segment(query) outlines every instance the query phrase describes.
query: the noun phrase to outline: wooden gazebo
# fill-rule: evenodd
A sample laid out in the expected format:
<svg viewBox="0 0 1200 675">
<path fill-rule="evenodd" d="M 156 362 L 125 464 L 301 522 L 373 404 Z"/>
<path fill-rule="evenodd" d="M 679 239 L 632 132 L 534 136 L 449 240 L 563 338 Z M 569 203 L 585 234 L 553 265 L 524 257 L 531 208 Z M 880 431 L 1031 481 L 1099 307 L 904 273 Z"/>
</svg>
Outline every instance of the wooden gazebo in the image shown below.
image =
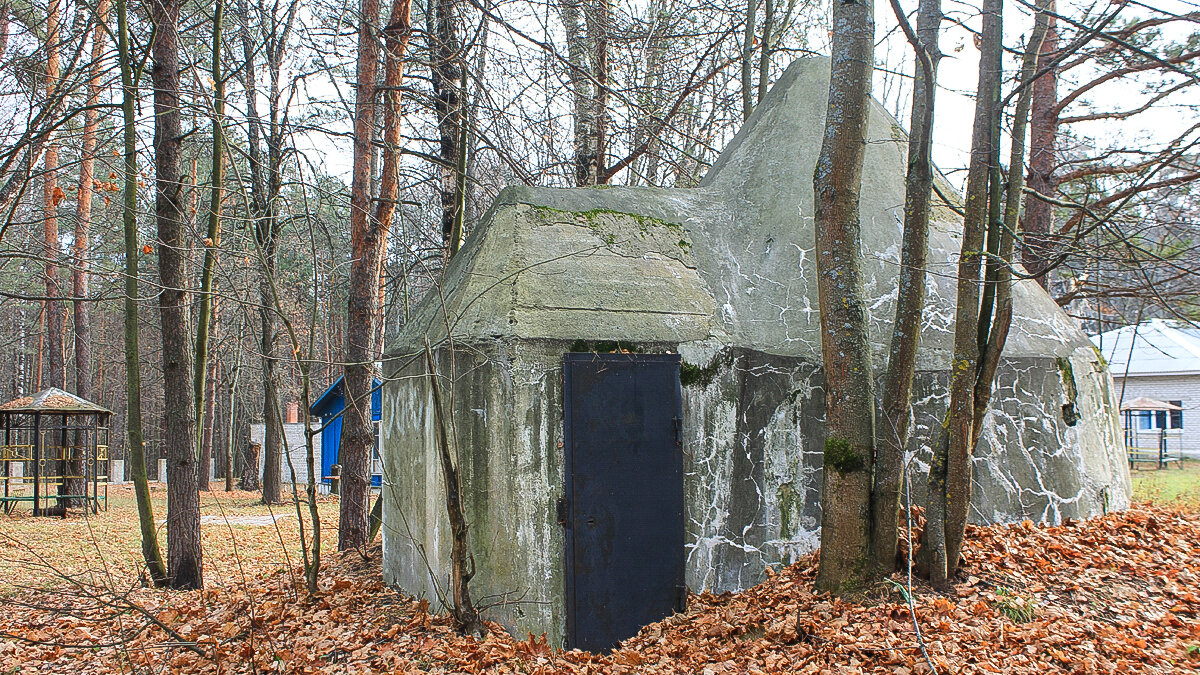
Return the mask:
<svg viewBox="0 0 1200 675">
<path fill-rule="evenodd" d="M 4 482 L 0 503 L 9 514 L 18 503 L 32 503 L 34 515 L 65 515 L 69 507 L 79 506 L 98 512 L 102 505 L 107 509 L 110 410 L 58 388 L 50 388 L 29 396 L 21 397 L 0 405 L 0 428 L 3 434 L 3 443 L 0 447 L 0 481 Z"/>
<path fill-rule="evenodd" d="M 1182 469 L 1182 456 L 1181 434 L 1178 429 L 1170 429 L 1167 421 L 1172 413 L 1183 410 L 1180 406 L 1147 397 L 1139 397 L 1122 405 L 1121 410 L 1124 420 L 1125 442 L 1130 469 L 1141 463 L 1156 464 L 1160 469 L 1175 461 Z M 1154 422 L 1142 429 L 1137 422 L 1144 415 L 1150 415 Z"/>
</svg>

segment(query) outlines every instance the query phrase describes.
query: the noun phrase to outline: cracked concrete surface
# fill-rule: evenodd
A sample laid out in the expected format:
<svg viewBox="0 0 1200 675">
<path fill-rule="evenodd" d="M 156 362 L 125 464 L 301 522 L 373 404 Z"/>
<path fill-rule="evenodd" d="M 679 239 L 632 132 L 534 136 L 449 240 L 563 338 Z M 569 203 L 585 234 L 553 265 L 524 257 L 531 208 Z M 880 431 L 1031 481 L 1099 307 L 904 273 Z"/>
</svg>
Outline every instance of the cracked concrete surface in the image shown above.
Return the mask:
<svg viewBox="0 0 1200 675">
<path fill-rule="evenodd" d="M 780 80 L 697 189 L 620 188 L 561 190 L 515 187 L 504 190 L 447 270 L 440 292 L 430 292 L 388 354 L 384 400 L 385 495 L 384 573 L 386 581 L 436 601 L 448 578 L 449 544 L 424 365 L 416 356 L 428 340 L 437 347 L 437 370 L 450 395 L 449 412 L 459 450 L 476 567 L 473 591 L 494 601 L 487 615 L 518 632 L 546 633 L 557 643 L 564 632 L 563 533 L 555 518 L 555 502 L 563 490 L 561 356 L 579 342 L 620 341 L 646 351 L 678 351 L 693 374 L 684 385 L 687 579 L 692 590 L 736 590 L 759 582 L 769 566 L 788 563 L 818 546 L 824 405 L 813 252 L 812 171 L 819 149 L 828 79 L 826 60 L 798 60 Z M 977 522 L 1080 518 L 1127 506 L 1130 492 L 1111 378 L 1083 333 L 1035 283 L 1025 280 L 1014 285 L 1014 320 L 983 437 L 976 453 L 972 518 Z M 896 123 L 877 105 L 871 115 L 862 200 L 865 275 L 876 368 L 884 365 L 895 298 L 904 189 L 905 141 Z M 921 503 L 931 434 L 946 409 L 960 223 L 946 203 L 934 206 L 927 299 L 914 397 L 914 435 L 909 450 L 914 502 Z"/>
</svg>

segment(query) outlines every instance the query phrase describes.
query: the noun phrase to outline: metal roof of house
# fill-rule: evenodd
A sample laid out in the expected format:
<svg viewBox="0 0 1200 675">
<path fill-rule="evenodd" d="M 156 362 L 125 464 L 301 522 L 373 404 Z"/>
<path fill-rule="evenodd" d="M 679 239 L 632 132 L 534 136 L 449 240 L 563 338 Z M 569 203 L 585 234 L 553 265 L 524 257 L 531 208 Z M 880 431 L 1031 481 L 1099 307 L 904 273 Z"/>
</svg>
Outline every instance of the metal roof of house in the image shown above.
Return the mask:
<svg viewBox="0 0 1200 675">
<path fill-rule="evenodd" d="M 1153 319 L 1139 324 L 1105 332 L 1091 338 L 1109 364 L 1113 377 L 1182 374 L 1200 374 L 1200 330 L 1184 322 L 1159 319 Z"/>
<path fill-rule="evenodd" d="M 344 376 L 340 376 L 310 405 L 310 413 L 321 418 L 340 413 L 345 408 L 344 381 Z M 372 377 L 372 411 L 373 419 L 380 419 L 381 400 L 379 392 L 382 382 L 378 377 Z"/>
</svg>

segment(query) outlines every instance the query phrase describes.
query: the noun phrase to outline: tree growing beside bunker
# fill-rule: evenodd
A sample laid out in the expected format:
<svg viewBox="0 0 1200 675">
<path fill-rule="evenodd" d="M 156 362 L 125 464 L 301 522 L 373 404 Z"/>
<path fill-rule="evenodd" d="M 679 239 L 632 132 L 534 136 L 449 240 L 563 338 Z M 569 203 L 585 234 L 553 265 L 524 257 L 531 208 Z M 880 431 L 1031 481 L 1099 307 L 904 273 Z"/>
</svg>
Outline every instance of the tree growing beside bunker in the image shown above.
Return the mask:
<svg viewBox="0 0 1200 675">
<path fill-rule="evenodd" d="M 814 175 L 816 257 L 823 365 L 825 374 L 826 430 L 824 457 L 820 571 L 816 581 L 818 588 L 835 592 L 862 586 L 874 568 L 870 559 L 872 466 L 875 453 L 875 396 L 866 300 L 863 289 L 863 270 L 859 259 L 862 246 L 859 206 L 871 82 L 874 66 L 874 31 L 873 2 L 834 2 L 833 9 L 832 68 L 823 142 Z"/>
<path fill-rule="evenodd" d="M 397 199 L 401 122 L 401 87 L 411 30 L 411 3 L 406 0 L 394 0 L 383 34 L 384 42 L 384 88 L 377 93 L 374 82 L 379 65 L 378 24 L 379 0 L 362 0 L 358 40 L 358 85 L 355 107 L 353 180 L 351 192 L 351 230 L 352 256 L 347 311 L 345 385 L 346 403 L 339 456 L 343 468 L 338 550 L 365 548 L 370 527 L 371 453 L 375 443 L 370 404 L 377 359 L 381 352 L 383 309 L 380 292 L 381 272 Z M 379 118 L 384 130 L 381 176 L 378 197 L 372 200 L 374 144 L 378 106 L 383 108 Z"/>
<path fill-rule="evenodd" d="M 852 43 L 841 48 L 856 53 L 842 63 L 868 69 L 863 73 L 843 73 L 832 76 L 824 144 L 815 179 L 818 276 L 822 306 L 822 351 L 826 378 L 826 431 L 822 510 L 822 557 L 817 586 L 827 590 L 859 590 L 869 581 L 889 575 L 895 570 L 902 491 L 907 477 L 905 450 L 909 439 L 912 387 L 919 346 L 925 295 L 928 236 L 934 173 L 931 154 L 941 9 L 939 0 L 921 1 L 914 31 L 898 2 L 892 1 L 892 9 L 917 58 L 908 148 L 902 242 L 894 320 L 881 398 L 882 426 L 876 427 L 869 326 L 861 282 L 859 203 L 862 173 L 862 142 L 873 68 L 872 31 L 849 20 L 842 24 L 848 34 L 834 40 Z"/>
</svg>

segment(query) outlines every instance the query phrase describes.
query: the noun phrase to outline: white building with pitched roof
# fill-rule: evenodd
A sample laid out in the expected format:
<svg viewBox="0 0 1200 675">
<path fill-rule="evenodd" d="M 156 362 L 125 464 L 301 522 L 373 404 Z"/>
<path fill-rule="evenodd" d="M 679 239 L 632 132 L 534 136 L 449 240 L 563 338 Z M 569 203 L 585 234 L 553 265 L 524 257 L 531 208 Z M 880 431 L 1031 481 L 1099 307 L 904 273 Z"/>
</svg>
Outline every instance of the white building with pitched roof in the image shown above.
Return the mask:
<svg viewBox="0 0 1200 675">
<path fill-rule="evenodd" d="M 1181 410 L 1140 411 L 1131 418 L 1138 431 L 1147 432 L 1163 429 L 1179 434 L 1184 455 L 1200 459 L 1200 329 L 1181 321 L 1153 319 L 1142 323 L 1102 333 L 1091 338 L 1108 363 L 1114 381 L 1116 393 L 1124 408 L 1128 402 L 1141 398 L 1147 398 L 1179 406 Z"/>
</svg>

